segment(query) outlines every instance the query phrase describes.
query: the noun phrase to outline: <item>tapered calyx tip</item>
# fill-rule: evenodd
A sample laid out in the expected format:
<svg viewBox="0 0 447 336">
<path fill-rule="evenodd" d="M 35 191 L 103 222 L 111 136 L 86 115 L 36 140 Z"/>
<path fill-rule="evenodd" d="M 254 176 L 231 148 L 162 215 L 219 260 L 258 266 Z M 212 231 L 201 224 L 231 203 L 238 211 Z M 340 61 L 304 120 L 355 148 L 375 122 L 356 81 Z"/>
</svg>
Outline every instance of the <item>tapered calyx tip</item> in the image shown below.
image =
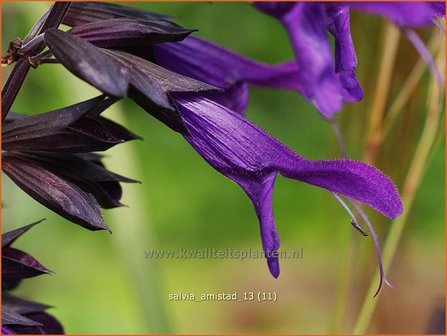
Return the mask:
<svg viewBox="0 0 447 336">
<path fill-rule="evenodd" d="M 280 273 L 280 268 L 278 258 L 273 258 L 275 259 L 268 259 L 267 261 L 268 267 L 270 272 L 274 278 L 278 278 Z"/>
</svg>

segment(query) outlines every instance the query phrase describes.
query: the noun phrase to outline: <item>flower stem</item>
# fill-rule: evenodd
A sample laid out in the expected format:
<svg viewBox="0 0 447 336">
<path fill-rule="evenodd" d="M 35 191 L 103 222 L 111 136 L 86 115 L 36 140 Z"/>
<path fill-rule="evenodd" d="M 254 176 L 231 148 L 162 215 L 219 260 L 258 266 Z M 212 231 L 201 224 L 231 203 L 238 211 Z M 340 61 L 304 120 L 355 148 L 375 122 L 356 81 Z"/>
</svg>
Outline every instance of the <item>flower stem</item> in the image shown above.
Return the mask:
<svg viewBox="0 0 447 336">
<path fill-rule="evenodd" d="M 66 2 L 56 1 L 50 11 L 50 12 L 47 18 L 41 28 L 39 32 L 40 35 L 42 33 L 46 31 L 45 30 L 58 27 L 61 23 L 71 3 L 72 2 Z"/>
<path fill-rule="evenodd" d="M 387 100 L 394 66 L 400 37 L 400 31 L 391 23 L 387 23 L 384 34 L 385 34 L 385 39 L 382 48 L 381 62 L 379 72 L 378 79 L 376 85 L 375 96 L 370 120 L 369 133 L 367 138 L 366 149 L 364 155 L 364 162 L 373 163 L 378 152 L 379 146 L 379 140 L 381 136 L 381 130 L 385 107 Z"/>
<path fill-rule="evenodd" d="M 445 86 L 445 80 L 442 74 L 441 74 L 434 61 L 432 55 L 418 35 L 416 34 L 414 30 L 406 28 L 404 31 L 407 37 L 419 53 L 421 57 L 426 63 L 433 76 L 435 76 L 441 84 L 441 85 Z"/>
<path fill-rule="evenodd" d="M 2 120 L 5 119 L 20 89 L 31 66 L 28 60 L 27 54 L 25 57 L 20 58 L 15 65 L 2 90 Z M 70 2 L 56 2 L 51 9 L 49 14 L 44 14 L 46 18 L 40 29 L 39 34 L 43 33 L 47 29 L 60 26 L 59 25 L 62 21 L 64 16 L 70 5 Z M 43 44 L 38 44 L 29 51 L 30 56 L 40 53 L 45 47 Z"/>
<path fill-rule="evenodd" d="M 340 153 L 343 158 L 348 158 L 347 146 L 342 135 L 339 127 L 336 121 L 335 120 L 331 120 L 330 122 L 339 147 Z"/>
<path fill-rule="evenodd" d="M 6 82 L 2 91 L 2 120 L 5 119 L 19 91 L 31 66 L 27 58 L 20 58 L 16 63 L 11 73 Z"/>
<path fill-rule="evenodd" d="M 427 167 L 429 154 L 433 147 L 440 124 L 442 105 L 442 92 L 436 78 L 433 78 L 429 89 L 428 102 L 428 110 L 423 130 L 404 183 L 402 194 L 402 199 L 404 206 L 404 213 L 393 222 L 386 240 L 383 251 L 383 262 L 385 273 L 390 267 L 392 262 L 414 200 L 416 192 L 421 182 L 424 173 Z M 375 284 L 379 277 L 378 271 L 373 278 L 365 298 L 356 324 L 354 330 L 354 334 L 362 334 L 366 333 L 377 302 L 372 296 L 375 290 Z M 442 67 L 445 56 L 445 50 L 439 54 L 439 59 L 438 66 Z"/>
<path fill-rule="evenodd" d="M 408 101 L 418 84 L 420 82 L 427 67 L 426 63 L 423 59 L 419 59 L 401 89 L 398 95 L 391 105 L 389 109 L 383 125 L 382 134 L 381 133 L 380 144 L 386 138 L 399 114 L 402 112 L 405 105 Z M 428 44 L 428 48 L 433 55 L 435 55 L 439 49 L 443 40 L 438 31 L 434 31 L 431 39 Z"/>
</svg>

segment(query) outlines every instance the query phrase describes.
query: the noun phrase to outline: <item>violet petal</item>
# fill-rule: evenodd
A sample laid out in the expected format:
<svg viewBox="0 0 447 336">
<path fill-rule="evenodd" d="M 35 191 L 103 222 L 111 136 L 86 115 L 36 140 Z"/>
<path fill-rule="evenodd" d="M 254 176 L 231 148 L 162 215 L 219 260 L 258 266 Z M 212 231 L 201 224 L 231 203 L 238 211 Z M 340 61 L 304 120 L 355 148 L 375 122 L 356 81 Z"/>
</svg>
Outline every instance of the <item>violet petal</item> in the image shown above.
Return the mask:
<svg viewBox="0 0 447 336">
<path fill-rule="evenodd" d="M 290 3 L 279 7 L 273 3 L 261 3 L 255 5 L 262 11 L 279 19 L 285 27 L 288 33 L 290 41 L 296 56 L 299 80 L 304 97 L 312 102 L 320 113 L 328 120 L 332 120 L 335 113 L 341 109 L 344 103 L 354 101 L 361 96 L 358 90 L 351 89 L 353 96 L 341 85 L 339 75 L 335 73 L 335 67 L 331 49 L 327 35 L 328 23 L 330 19 L 327 14 L 325 3 Z M 354 85 L 346 80 L 352 77 L 344 76 L 345 85 L 349 87 Z"/>
<path fill-rule="evenodd" d="M 247 83 L 241 82 L 231 86 L 223 92 L 219 91 L 215 91 L 205 92 L 201 95 L 220 104 L 242 115 L 245 114 L 249 99 L 249 89 Z"/>
<path fill-rule="evenodd" d="M 254 205 L 260 221 L 265 252 L 270 254 L 279 245 L 274 224 L 271 202 L 274 177 L 277 171 L 286 177 L 317 186 L 355 199 L 371 207 L 389 218 L 394 218 L 402 212 L 402 205 L 398 192 L 390 179 L 374 168 L 363 163 L 350 160 L 309 160 L 301 157 L 236 113 L 214 102 L 202 97 L 185 94 L 176 94 L 175 100 L 188 132 L 184 137 L 203 158 L 218 171 L 238 183 L 247 193 Z M 277 269 L 277 259 L 268 260 L 270 269 L 274 276 Z"/>
<path fill-rule="evenodd" d="M 432 19 L 438 17 L 445 17 L 445 2 L 420 2 L 416 1 L 414 2 L 347 2 L 350 8 L 386 17 L 391 20 L 400 27 L 424 26 L 433 24 Z"/>
<path fill-rule="evenodd" d="M 226 90 L 221 92 L 210 92 L 205 95 L 212 97 L 224 105 L 243 114 L 248 99 L 246 83 L 264 87 L 292 90 L 301 93 L 303 89 L 298 74 L 295 62 L 290 62 L 271 65 L 257 62 L 208 41 L 190 36 L 181 42 L 173 43 L 165 43 L 153 46 L 153 52 L 156 62 L 166 68 L 181 74 Z"/>
<path fill-rule="evenodd" d="M 326 5 L 328 20 L 328 28 L 335 40 L 335 58 L 336 72 L 340 74 L 340 81 L 342 85 L 356 101 L 363 99 L 363 90 L 359 83 L 355 73 L 357 66 L 357 59 L 355 50 L 350 31 L 350 14 L 348 6 L 334 3 L 330 3 Z"/>
</svg>

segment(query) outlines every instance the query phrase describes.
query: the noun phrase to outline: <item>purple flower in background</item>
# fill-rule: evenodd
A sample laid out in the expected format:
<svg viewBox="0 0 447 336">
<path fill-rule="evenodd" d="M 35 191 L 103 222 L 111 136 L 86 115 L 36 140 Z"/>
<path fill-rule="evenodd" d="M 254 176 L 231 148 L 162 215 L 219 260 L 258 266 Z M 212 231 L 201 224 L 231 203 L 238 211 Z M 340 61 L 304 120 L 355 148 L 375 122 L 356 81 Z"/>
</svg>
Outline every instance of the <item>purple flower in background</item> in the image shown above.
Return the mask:
<svg viewBox="0 0 447 336">
<path fill-rule="evenodd" d="M 12 243 L 28 230 L 39 222 L 2 234 L 2 334 L 63 334 L 64 330 L 60 323 L 52 316 L 45 312 L 50 306 L 18 298 L 8 293 L 18 286 L 22 280 L 51 272 L 30 255 L 20 250 L 11 247 Z"/>
<path fill-rule="evenodd" d="M 411 27 L 420 27 L 435 24 L 445 33 L 445 27 L 437 19 L 445 17 L 445 2 L 350 2 L 348 6 L 354 10 L 358 10 L 373 14 L 384 16 L 393 22 L 404 32 L 426 63 L 434 76 L 444 85 L 445 80 L 443 76 L 436 67 L 430 53 L 423 42 Z"/>
<path fill-rule="evenodd" d="M 438 3 L 416 3 L 355 2 L 337 3 L 275 2 L 259 2 L 254 5 L 260 10 L 280 20 L 286 29 L 297 60 L 299 76 L 303 85 L 306 89 L 304 96 L 311 101 L 326 119 L 332 120 L 335 113 L 339 111 L 345 102 L 354 102 L 362 99 L 363 92 L 355 73 L 357 65 L 355 50 L 350 31 L 350 9 L 357 9 L 385 16 L 389 18 L 402 28 L 432 24 L 436 18 L 445 16 L 445 8 Z M 414 36 L 410 38 L 429 65 L 434 63 L 428 57 L 422 42 Z M 335 61 L 333 56 L 327 33 L 333 34 L 335 45 Z"/>
<path fill-rule="evenodd" d="M 331 120 L 334 114 L 340 110 L 345 102 L 353 102 L 362 99 L 363 92 L 355 75 L 357 61 L 350 33 L 349 20 L 349 8 L 345 5 L 320 3 L 291 3 L 255 3 L 256 7 L 262 11 L 280 20 L 287 30 L 296 58 L 299 78 L 305 89 L 304 96 L 313 103 L 319 112 L 327 119 Z M 327 34 L 329 31 L 335 38 L 336 58 L 334 62 L 331 48 Z"/>
<path fill-rule="evenodd" d="M 445 2 L 441 1 L 437 2 L 418 2 L 351 2 L 345 3 L 352 9 L 383 16 L 391 20 L 400 27 L 414 27 L 431 25 L 436 18 L 441 18 L 445 16 Z"/>
</svg>

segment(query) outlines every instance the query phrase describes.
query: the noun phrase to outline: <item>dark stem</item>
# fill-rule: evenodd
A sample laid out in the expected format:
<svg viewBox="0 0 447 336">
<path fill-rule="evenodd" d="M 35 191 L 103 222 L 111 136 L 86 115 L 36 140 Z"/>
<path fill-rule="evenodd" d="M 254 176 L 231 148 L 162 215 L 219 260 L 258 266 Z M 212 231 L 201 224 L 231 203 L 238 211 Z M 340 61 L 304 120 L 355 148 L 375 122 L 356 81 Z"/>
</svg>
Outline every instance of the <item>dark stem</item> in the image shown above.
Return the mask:
<svg viewBox="0 0 447 336">
<path fill-rule="evenodd" d="M 21 87 L 31 65 L 28 61 L 27 55 L 26 55 L 17 61 L 2 91 L 2 120 L 5 119 Z M 55 2 L 39 32 L 41 35 L 46 29 L 58 27 L 70 5 L 70 2 Z M 46 46 L 39 44 L 30 51 L 28 56 L 32 56 L 41 52 Z"/>
<path fill-rule="evenodd" d="M 37 66 L 41 64 L 54 63 L 59 63 L 59 61 L 54 58 L 52 52 L 49 50 L 47 50 L 37 55 L 31 57 L 30 56 L 28 60 L 32 67 L 36 68 Z"/>
<path fill-rule="evenodd" d="M 2 120 L 4 120 L 9 111 L 28 72 L 30 65 L 27 58 L 20 58 L 15 64 L 13 69 L 11 73 L 6 82 L 2 91 Z"/>
<path fill-rule="evenodd" d="M 59 26 L 63 19 L 71 3 L 72 2 L 55 2 L 47 19 L 43 25 L 39 33 L 39 34 L 50 28 L 54 28 Z"/>
</svg>

